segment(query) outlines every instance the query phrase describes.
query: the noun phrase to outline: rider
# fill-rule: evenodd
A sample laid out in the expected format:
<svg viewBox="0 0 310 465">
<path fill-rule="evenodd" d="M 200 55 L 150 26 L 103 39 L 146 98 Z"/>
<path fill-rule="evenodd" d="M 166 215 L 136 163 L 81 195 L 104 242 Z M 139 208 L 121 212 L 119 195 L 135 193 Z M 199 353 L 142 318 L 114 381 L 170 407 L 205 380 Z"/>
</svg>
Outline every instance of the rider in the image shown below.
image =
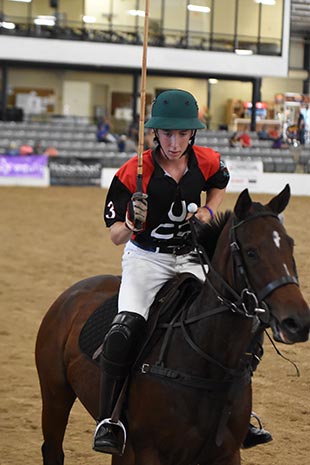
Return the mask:
<svg viewBox="0 0 310 465">
<path fill-rule="evenodd" d="M 93 446 L 94 450 L 107 453 L 122 454 L 123 443 L 119 426 L 109 420 L 121 390 L 142 342 L 150 307 L 157 293 L 166 281 L 181 272 L 189 272 L 204 281 L 204 274 L 192 244 L 187 206 L 191 203 L 201 205 L 200 197 L 202 192 L 206 192 L 206 202 L 197 209 L 196 216 L 201 222 L 207 222 L 212 218 L 222 202 L 229 179 L 228 170 L 220 159 L 220 154 L 212 149 L 194 145 L 196 131 L 205 127 L 198 118 L 198 105 L 193 95 L 186 91 L 176 89 L 162 92 L 154 101 L 150 120 L 145 124 L 145 128 L 151 128 L 154 132 L 155 148 L 146 150 L 143 154 L 143 194 L 136 191 L 138 157 L 133 157 L 118 170 L 113 179 L 107 195 L 104 213 L 105 223 L 110 229 L 111 240 L 115 245 L 125 244 L 122 262 L 122 279 L 119 294 L 118 306 L 119 310 L 105 339 L 103 352 L 101 356 L 102 370 L 100 392 L 101 398 L 98 424 L 95 432 Z"/>
</svg>

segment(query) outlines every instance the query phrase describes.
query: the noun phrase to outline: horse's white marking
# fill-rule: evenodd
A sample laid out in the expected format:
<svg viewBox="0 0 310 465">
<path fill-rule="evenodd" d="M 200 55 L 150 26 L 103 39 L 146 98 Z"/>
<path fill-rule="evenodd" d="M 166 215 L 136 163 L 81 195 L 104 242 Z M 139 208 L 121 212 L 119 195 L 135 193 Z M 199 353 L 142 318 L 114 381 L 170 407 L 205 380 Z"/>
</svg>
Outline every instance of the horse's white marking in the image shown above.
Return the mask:
<svg viewBox="0 0 310 465">
<path fill-rule="evenodd" d="M 288 268 L 286 264 L 283 265 L 287 275 L 290 276 L 290 274 Z"/>
<path fill-rule="evenodd" d="M 280 238 L 281 240 L 279 233 L 277 231 L 273 231 L 272 236 L 273 234 L 273 239 L 276 246 L 276 247 L 280 248 Z"/>
</svg>

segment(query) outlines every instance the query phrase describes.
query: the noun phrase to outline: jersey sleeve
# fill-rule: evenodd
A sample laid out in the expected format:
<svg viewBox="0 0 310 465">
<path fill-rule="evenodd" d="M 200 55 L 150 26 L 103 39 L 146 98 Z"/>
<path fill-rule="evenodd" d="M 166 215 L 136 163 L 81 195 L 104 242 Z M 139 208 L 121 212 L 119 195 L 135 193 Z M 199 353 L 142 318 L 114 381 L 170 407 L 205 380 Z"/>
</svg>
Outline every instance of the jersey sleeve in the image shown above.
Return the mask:
<svg viewBox="0 0 310 465">
<path fill-rule="evenodd" d="M 223 189 L 227 186 L 230 179 L 230 175 L 228 170 L 224 162 L 225 161 L 220 160 L 219 168 L 217 172 L 210 177 L 206 182 L 206 185 L 207 191 L 213 188 Z"/>
<path fill-rule="evenodd" d="M 128 188 L 123 184 L 119 178 L 115 175 L 112 181 L 109 189 L 107 195 L 104 210 L 104 220 L 107 227 L 111 226 L 116 222 L 121 221 L 125 221 L 125 218 L 127 206 L 131 198 L 132 194 Z"/>
<path fill-rule="evenodd" d="M 107 227 L 111 227 L 114 223 L 119 221 L 124 222 L 128 203 L 137 188 L 137 177 L 138 157 L 135 155 L 119 168 L 114 177 L 109 188 L 106 199 L 104 211 L 104 220 Z M 152 154 L 152 150 L 148 150 L 143 153 L 143 192 L 147 193 L 147 186 L 153 171 Z"/>
</svg>

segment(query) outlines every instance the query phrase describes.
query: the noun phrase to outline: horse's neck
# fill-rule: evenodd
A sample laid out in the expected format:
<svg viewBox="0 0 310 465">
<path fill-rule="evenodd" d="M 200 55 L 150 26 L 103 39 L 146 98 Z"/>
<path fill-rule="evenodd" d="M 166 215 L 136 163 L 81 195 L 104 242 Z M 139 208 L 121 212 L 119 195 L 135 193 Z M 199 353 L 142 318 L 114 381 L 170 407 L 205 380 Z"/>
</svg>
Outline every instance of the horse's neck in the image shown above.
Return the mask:
<svg viewBox="0 0 310 465">
<path fill-rule="evenodd" d="M 235 313 L 229 308 L 218 314 L 200 320 L 197 324 L 196 333 L 192 332 L 199 346 L 206 352 L 226 366 L 232 368 L 236 367 L 247 348 L 251 338 L 251 330 L 252 324 L 251 320 Z M 217 273 L 223 278 L 221 279 L 210 269 L 201 293 L 191 307 L 189 311 L 190 315 L 200 315 L 204 313 L 212 312 L 222 306 L 221 298 L 234 302 L 234 299 L 224 282 L 226 283 L 237 292 L 241 290 L 236 288 L 234 277 L 234 273 L 229 241 L 229 223 L 224 229 L 218 242 L 212 261 L 212 266 Z M 239 283 L 241 288 L 243 283 Z"/>
<path fill-rule="evenodd" d="M 228 222 L 224 228 L 219 238 L 213 255 L 212 262 L 212 266 L 217 273 L 222 277 L 224 281 L 232 287 L 234 286 L 234 273 L 233 266 L 230 243 L 230 230 L 231 220 L 228 220 Z M 225 286 L 213 275 L 211 269 L 210 276 L 210 280 L 213 281 L 215 279 L 222 292 L 227 293 Z"/>
<path fill-rule="evenodd" d="M 235 313 L 232 309 L 224 309 L 222 304 L 218 298 L 218 294 L 215 293 L 213 286 L 212 288 L 206 283 L 200 296 L 196 303 L 196 310 L 194 304 L 193 312 L 202 312 L 204 309 L 211 312 L 222 307 L 222 311 L 217 315 L 208 317 L 205 322 L 202 320 L 199 325 L 200 329 L 198 337 L 205 346 L 205 349 L 224 364 L 231 367 L 235 367 L 239 363 L 240 359 L 248 347 L 251 337 L 251 330 L 252 324 L 251 320 Z M 220 294 L 222 298 L 224 293 Z"/>
</svg>

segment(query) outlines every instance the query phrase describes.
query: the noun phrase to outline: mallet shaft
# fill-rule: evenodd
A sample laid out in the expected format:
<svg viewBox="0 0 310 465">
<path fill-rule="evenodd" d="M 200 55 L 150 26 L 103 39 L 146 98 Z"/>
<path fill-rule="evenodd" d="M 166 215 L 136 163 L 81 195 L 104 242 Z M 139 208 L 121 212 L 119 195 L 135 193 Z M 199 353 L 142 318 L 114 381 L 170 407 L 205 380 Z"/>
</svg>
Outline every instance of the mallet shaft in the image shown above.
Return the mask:
<svg viewBox="0 0 310 465">
<path fill-rule="evenodd" d="M 148 39 L 149 17 L 149 0 L 145 0 L 144 34 L 143 44 L 142 61 L 141 78 L 140 89 L 140 109 L 139 124 L 138 147 L 138 157 L 137 180 L 137 192 L 142 192 L 143 161 L 144 141 L 144 120 L 145 116 L 146 96 L 146 85 L 147 63 L 147 53 Z"/>
</svg>

